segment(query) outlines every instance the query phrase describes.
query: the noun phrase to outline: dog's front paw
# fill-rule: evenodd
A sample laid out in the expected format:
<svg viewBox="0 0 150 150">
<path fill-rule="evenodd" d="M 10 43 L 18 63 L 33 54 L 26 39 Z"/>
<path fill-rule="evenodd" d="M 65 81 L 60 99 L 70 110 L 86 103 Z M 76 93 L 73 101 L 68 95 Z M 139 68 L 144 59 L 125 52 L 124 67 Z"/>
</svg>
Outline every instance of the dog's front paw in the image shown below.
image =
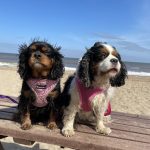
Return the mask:
<svg viewBox="0 0 150 150">
<path fill-rule="evenodd" d="M 101 134 L 108 135 L 111 133 L 111 129 L 107 127 L 103 127 L 105 128 L 96 128 L 96 131 Z"/>
<path fill-rule="evenodd" d="M 74 129 L 63 128 L 62 130 L 62 134 L 66 137 L 70 137 L 74 135 L 75 134 Z"/>
<path fill-rule="evenodd" d="M 57 128 L 57 126 L 56 122 L 51 122 L 47 125 L 47 129 L 48 127 L 51 131 L 52 130 Z"/>
<path fill-rule="evenodd" d="M 21 125 L 21 129 L 26 130 L 30 129 L 32 126 L 31 122 L 26 122 Z"/>
</svg>

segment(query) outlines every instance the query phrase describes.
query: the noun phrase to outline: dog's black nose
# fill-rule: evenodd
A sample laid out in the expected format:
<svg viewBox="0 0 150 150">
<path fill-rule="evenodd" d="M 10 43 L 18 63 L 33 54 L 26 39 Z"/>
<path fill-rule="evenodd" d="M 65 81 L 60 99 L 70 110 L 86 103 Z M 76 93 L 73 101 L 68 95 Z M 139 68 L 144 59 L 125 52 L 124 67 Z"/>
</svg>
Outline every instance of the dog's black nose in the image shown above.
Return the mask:
<svg viewBox="0 0 150 150">
<path fill-rule="evenodd" d="M 34 55 L 34 57 L 39 58 L 41 57 L 41 52 L 40 51 L 36 51 Z"/>
<path fill-rule="evenodd" d="M 116 59 L 114 58 L 109 61 L 113 64 L 117 64 L 118 63 L 118 59 Z"/>
</svg>

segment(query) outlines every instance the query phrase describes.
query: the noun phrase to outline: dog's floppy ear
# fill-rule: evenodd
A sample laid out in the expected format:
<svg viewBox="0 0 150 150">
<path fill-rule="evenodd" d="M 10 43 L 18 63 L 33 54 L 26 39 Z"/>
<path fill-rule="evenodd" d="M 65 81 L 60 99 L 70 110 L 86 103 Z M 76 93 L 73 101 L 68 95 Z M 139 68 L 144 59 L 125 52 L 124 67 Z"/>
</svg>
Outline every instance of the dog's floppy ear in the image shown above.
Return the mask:
<svg viewBox="0 0 150 150">
<path fill-rule="evenodd" d="M 64 66 L 62 60 L 63 56 L 59 53 L 59 49 L 61 48 L 56 48 L 53 53 L 52 56 L 52 57 L 54 60 L 53 66 L 50 72 L 49 77 L 50 78 L 54 80 L 58 79 L 58 78 L 62 77 L 62 76 L 64 72 Z"/>
<path fill-rule="evenodd" d="M 125 80 L 127 77 L 127 70 L 125 64 L 120 60 L 121 67 L 120 71 L 115 77 L 110 80 L 111 86 L 115 87 L 119 87 L 125 84 Z"/>
<path fill-rule="evenodd" d="M 20 76 L 22 79 L 26 79 L 27 75 L 28 77 L 29 70 L 28 63 L 29 53 L 28 46 L 26 44 L 22 44 L 21 46 L 20 44 L 19 51 L 19 57 L 18 68 L 18 72 Z"/>
<path fill-rule="evenodd" d="M 90 87 L 91 83 L 90 74 L 89 70 L 90 70 L 89 62 L 90 64 L 90 59 L 88 55 L 88 53 L 86 53 L 82 58 L 80 62 L 79 61 L 78 75 L 79 78 L 86 87 Z"/>
</svg>

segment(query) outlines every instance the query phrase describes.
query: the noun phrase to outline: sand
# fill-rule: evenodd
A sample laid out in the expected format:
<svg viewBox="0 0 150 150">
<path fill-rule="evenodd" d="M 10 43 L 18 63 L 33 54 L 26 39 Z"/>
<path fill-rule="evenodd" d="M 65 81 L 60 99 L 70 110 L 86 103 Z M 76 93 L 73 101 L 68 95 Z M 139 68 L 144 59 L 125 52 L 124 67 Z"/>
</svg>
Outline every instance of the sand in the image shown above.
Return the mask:
<svg viewBox="0 0 150 150">
<path fill-rule="evenodd" d="M 150 117 L 150 77 L 138 76 L 128 76 L 128 78 L 125 85 L 116 89 L 114 96 L 111 101 L 112 106 L 112 110 L 115 111 L 130 113 L 135 114 L 145 115 L 149 115 Z M 21 93 L 20 92 L 22 81 L 19 76 L 16 70 L 16 68 L 0 68 L 0 94 L 8 95 L 13 96 L 17 96 Z M 61 81 L 62 87 L 68 75 L 72 74 L 74 72 L 67 70 L 69 71 L 65 71 L 65 73 Z M 11 143 L 11 140 L 8 138 L 3 140 L 5 144 L 6 142 Z M 51 148 L 49 149 L 61 149 L 57 146 L 52 148 L 52 146 L 50 146 Z M 4 145 L 6 148 L 7 149 L 8 144 L 7 144 L 5 145 Z M 40 148 L 41 150 L 40 146 L 43 145 L 40 143 L 39 150 Z M 15 146 L 17 145 L 15 144 L 14 144 Z M 33 147 L 32 147 L 33 149 L 35 148 Z M 35 143 L 38 144 L 39 144 L 39 143 Z M 33 145 L 36 146 L 38 145 Z M 16 149 L 18 148 L 13 148 Z"/>
</svg>

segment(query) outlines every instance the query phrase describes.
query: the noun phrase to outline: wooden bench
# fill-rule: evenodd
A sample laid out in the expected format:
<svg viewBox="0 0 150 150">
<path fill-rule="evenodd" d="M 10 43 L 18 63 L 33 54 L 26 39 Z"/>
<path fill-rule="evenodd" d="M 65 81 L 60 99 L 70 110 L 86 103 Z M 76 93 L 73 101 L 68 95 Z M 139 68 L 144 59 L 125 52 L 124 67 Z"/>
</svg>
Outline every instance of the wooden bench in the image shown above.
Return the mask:
<svg viewBox="0 0 150 150">
<path fill-rule="evenodd" d="M 150 148 L 150 117 L 135 115 L 116 112 L 112 112 L 112 122 L 110 125 L 112 132 L 109 136 L 105 136 L 97 134 L 93 128 L 92 126 L 83 125 L 81 124 L 77 125 L 76 133 L 73 137 L 67 138 L 65 137 L 61 134 L 59 129 L 58 129 L 51 131 L 45 127 L 36 125 L 32 127 L 32 129 L 24 131 L 25 130 L 20 129 L 20 124 L 16 123 L 17 122 L 12 121 L 13 114 L 16 112 L 16 108 L 17 104 L 13 103 L 6 99 L 0 99 L 0 132 L 1 138 L 4 137 L 9 136 L 22 140 L 42 142 L 52 144 L 59 145 L 65 147 L 76 149 L 91 150 L 112 150 L 116 149 L 123 150 L 129 149 L 127 150 L 149 150 Z M 0 149 L 2 149 L 2 145 L 0 145 Z"/>
</svg>

